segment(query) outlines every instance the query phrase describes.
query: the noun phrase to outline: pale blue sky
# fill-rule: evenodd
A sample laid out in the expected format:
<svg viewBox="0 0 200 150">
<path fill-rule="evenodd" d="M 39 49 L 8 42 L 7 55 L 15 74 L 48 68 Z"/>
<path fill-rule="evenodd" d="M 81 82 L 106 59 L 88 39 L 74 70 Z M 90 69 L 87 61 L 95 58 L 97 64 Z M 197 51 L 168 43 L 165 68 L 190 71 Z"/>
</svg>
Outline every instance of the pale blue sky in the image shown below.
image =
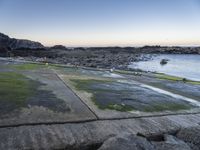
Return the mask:
<svg viewBox="0 0 200 150">
<path fill-rule="evenodd" d="M 153 45 L 200 45 L 200 0 L 0 0 L 0 32 L 7 34 L 12 37 L 23 38 L 39 41 L 46 45 L 62 44 L 68 46 L 130 46 Z"/>
</svg>

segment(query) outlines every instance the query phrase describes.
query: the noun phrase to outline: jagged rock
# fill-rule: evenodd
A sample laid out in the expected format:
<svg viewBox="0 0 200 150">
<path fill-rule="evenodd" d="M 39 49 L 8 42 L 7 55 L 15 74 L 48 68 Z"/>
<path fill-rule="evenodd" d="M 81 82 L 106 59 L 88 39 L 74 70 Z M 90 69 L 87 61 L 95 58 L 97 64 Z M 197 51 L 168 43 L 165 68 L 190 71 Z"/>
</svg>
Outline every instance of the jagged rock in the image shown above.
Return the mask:
<svg viewBox="0 0 200 150">
<path fill-rule="evenodd" d="M 124 134 L 126 135 L 121 135 L 113 137 L 110 138 L 103 143 L 103 145 L 97 150 L 153 150 L 155 149 L 153 145 L 148 141 L 145 138 L 141 137 L 131 134 Z"/>
<path fill-rule="evenodd" d="M 193 127 L 191 128 L 186 128 L 182 129 L 177 133 L 177 137 L 182 140 L 186 142 L 193 150 L 199 150 L 200 148 L 200 127 Z"/>
<path fill-rule="evenodd" d="M 8 36 L 4 34 L 0 33 L 0 47 L 6 47 L 12 49 L 24 49 L 22 48 L 27 49 L 43 49 L 44 47 L 41 43 L 28 40 L 24 40 L 20 39 L 11 38 Z"/>
</svg>

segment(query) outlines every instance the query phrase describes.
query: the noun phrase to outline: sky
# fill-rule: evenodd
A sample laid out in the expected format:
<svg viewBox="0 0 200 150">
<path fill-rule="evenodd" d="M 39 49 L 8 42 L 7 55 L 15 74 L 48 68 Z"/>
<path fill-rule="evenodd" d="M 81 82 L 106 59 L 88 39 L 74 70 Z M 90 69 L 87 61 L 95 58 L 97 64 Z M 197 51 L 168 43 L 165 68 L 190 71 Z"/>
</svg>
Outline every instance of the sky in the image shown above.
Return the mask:
<svg viewBox="0 0 200 150">
<path fill-rule="evenodd" d="M 69 47 L 82 46 L 141 46 L 145 45 L 188 46 L 200 46 L 200 0 L 0 0 L 0 32 L 4 33 L 12 37 L 23 39 L 28 39 L 38 41 L 47 46 L 61 44 Z"/>
</svg>

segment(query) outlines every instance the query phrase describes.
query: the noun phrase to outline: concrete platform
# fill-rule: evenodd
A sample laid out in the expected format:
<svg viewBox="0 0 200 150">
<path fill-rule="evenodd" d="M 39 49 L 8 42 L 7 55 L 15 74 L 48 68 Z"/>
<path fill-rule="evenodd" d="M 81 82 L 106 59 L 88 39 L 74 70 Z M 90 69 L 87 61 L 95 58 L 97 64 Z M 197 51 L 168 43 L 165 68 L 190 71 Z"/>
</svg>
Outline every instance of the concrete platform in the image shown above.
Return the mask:
<svg viewBox="0 0 200 150">
<path fill-rule="evenodd" d="M 196 99 L 192 99 L 192 97 L 186 97 L 176 92 L 172 93 L 164 88 L 160 88 L 147 83 L 156 81 L 158 85 L 168 84 L 166 80 L 160 81 L 153 77 L 138 76 L 116 73 L 112 73 L 106 70 L 94 70 L 85 68 L 69 67 L 60 67 L 52 65 L 36 64 L 32 64 L 17 62 L 4 63 L 0 66 L 1 72 L 9 72 L 10 79 L 14 78 L 13 73 L 16 77 L 23 76 L 12 83 L 18 82 L 25 84 L 25 86 L 19 87 L 24 90 L 17 90 L 18 93 L 23 92 L 20 96 L 25 94 L 26 98 L 22 97 L 21 100 L 18 94 L 15 102 L 15 98 L 6 96 L 7 100 L 6 101 L 0 98 L 1 105 L 0 118 L 0 126 L 10 126 L 24 124 L 56 123 L 75 122 L 102 119 L 117 119 L 164 115 L 181 114 L 188 114 L 200 112 L 200 102 Z M 12 93 L 17 91 L 3 91 L 5 95 L 14 94 Z M 190 92 L 189 88 L 193 85 L 187 85 L 186 92 Z M 180 91 L 181 83 L 177 83 L 178 87 L 180 87 L 176 89 Z M 194 88 L 198 89 L 200 85 L 195 85 Z M 18 89 L 16 84 L 14 89 Z M 185 84 L 181 85 L 185 87 Z M 29 93 L 28 97 L 26 93 Z M 13 85 L 10 83 L 12 88 Z M 8 80 L 4 77 L 6 81 Z"/>
<path fill-rule="evenodd" d="M 136 76 L 138 78 L 132 78 L 134 76 L 111 73 L 107 71 L 95 71 L 79 69 L 74 70 L 65 68 L 67 69 L 60 70 L 62 69 L 57 70 L 57 73 L 68 86 L 72 88 L 75 93 L 81 98 L 100 119 L 125 118 L 148 116 L 164 115 L 171 114 L 194 113 L 200 112 L 200 103 L 198 98 L 194 99 L 187 97 L 183 95 L 179 95 L 174 88 L 174 92 L 171 92 L 162 88 L 157 87 L 150 84 L 145 84 L 139 80 L 144 78 L 150 82 L 151 78 Z M 191 88 L 186 88 L 186 93 L 192 91 Z M 162 84 L 168 81 L 159 81 L 158 84 Z M 193 88 L 200 87 L 200 86 L 194 85 Z M 186 84 L 182 84 L 184 88 Z M 192 87 L 192 85 L 188 85 L 188 87 Z M 181 83 L 178 83 L 180 87 Z M 131 107 L 126 107 L 126 105 L 129 106 Z M 179 88 L 176 90 L 181 90 Z M 152 79 L 153 81 L 156 79 Z"/>
<path fill-rule="evenodd" d="M 156 79 L 142 76 L 133 76 L 111 73 L 104 70 L 99 71 L 75 68 L 68 69 L 61 67 L 57 68 L 53 66 L 43 66 L 28 65 L 21 63 L 6 62 L 0 63 L 0 149 L 14 150 L 18 149 L 22 150 L 31 149 L 97 149 L 102 146 L 104 142 L 111 138 L 122 136 L 127 134 L 131 135 L 155 138 L 160 141 L 149 141 L 155 144 L 155 142 L 169 144 L 169 142 L 162 139 L 166 134 L 183 141 L 186 139 L 193 139 L 187 145 L 192 144 L 198 148 L 200 148 L 198 142 L 193 144 L 193 142 L 199 141 L 198 131 L 200 131 L 200 119 L 198 95 L 193 88 L 199 90 L 199 85 L 194 86 L 175 82 L 170 84 L 172 90 L 176 90 L 176 85 L 181 88 L 177 90 L 182 92 L 167 93 L 167 88 L 161 88 L 160 85 L 169 83 L 166 81 L 161 82 Z M 100 109 L 90 97 L 100 91 L 109 91 L 109 94 L 105 93 L 95 96 L 98 98 L 106 98 L 103 100 L 115 101 L 114 105 L 119 104 L 119 100 L 125 98 L 125 102 L 127 101 L 133 106 L 137 106 L 138 111 L 129 110 L 129 108 L 125 109 L 118 109 L 122 107 L 112 108 Z M 144 107 L 141 103 L 145 103 L 147 107 L 155 108 L 153 104 L 161 101 L 163 105 L 171 103 L 184 105 L 186 107 L 176 110 L 171 109 L 171 107 L 162 107 L 157 111 L 145 112 Z M 77 88 L 73 81 L 74 79 L 83 80 L 89 80 Z M 181 87 L 187 86 L 184 96 Z M 147 84 L 155 81 L 159 86 Z M 196 93 L 194 97 L 187 96 L 193 93 L 192 92 Z M 187 129 L 192 130 L 191 134 L 183 134 L 188 133 Z M 93 79 L 95 82 L 95 87 L 93 84 Z M 130 141 L 132 144 L 136 141 Z"/>
<path fill-rule="evenodd" d="M 96 118 L 95 116 L 81 100 L 66 86 L 52 70 L 48 69 L 46 73 L 45 69 L 36 71 L 37 70 L 18 70 L 8 67 L 6 71 L 5 66 L 3 72 L 0 72 L 0 88 L 5 88 L 5 90 L 0 90 L 1 94 L 5 95 L 0 97 L 0 127 L 32 124 L 36 124 L 45 123 L 45 124 L 52 123 L 61 123 L 82 121 L 95 120 Z M 20 86 L 22 83 L 23 87 Z M 10 80 L 14 80 L 10 82 Z"/>
</svg>

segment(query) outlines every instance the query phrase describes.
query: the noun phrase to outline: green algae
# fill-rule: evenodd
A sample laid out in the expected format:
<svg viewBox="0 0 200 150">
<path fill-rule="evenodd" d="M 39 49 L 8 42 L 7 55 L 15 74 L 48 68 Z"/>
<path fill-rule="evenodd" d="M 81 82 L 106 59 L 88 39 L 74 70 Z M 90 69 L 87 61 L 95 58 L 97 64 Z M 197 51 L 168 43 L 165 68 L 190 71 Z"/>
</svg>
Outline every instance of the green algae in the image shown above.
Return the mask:
<svg viewBox="0 0 200 150">
<path fill-rule="evenodd" d="M 31 90 L 32 88 L 32 86 L 29 80 L 23 75 L 18 73 L 12 72 L 3 72 L 1 73 L 0 74 L 0 101 L 5 101 L 15 103 L 15 104 L 20 106 L 25 104 L 26 99 L 31 95 L 32 95 L 33 91 Z"/>
<path fill-rule="evenodd" d="M 182 110 L 191 109 L 191 105 L 187 103 L 169 101 L 163 102 L 158 101 L 156 102 L 146 103 L 146 104 L 142 102 L 142 98 L 141 100 L 136 99 L 131 96 L 134 92 L 131 88 L 129 89 L 125 89 L 125 87 L 121 88 L 115 86 L 124 86 L 120 84 L 120 85 L 116 84 L 116 82 L 112 81 L 103 80 L 85 79 L 71 79 L 72 83 L 73 82 L 76 89 L 81 91 L 85 91 L 92 94 L 92 95 L 91 99 L 96 106 L 100 109 L 104 110 L 107 109 L 120 111 L 124 112 L 133 111 L 154 112 L 171 111 L 175 111 Z M 134 104 L 130 105 L 127 103 L 123 101 L 127 99 L 136 103 L 136 105 Z M 122 96 L 125 95 L 125 97 Z"/>
<path fill-rule="evenodd" d="M 46 65 L 44 64 L 28 63 L 24 63 L 26 64 L 20 64 L 10 65 L 11 68 L 18 70 L 33 70 L 40 69 L 46 67 Z"/>
<path fill-rule="evenodd" d="M 109 104 L 107 107 L 108 109 L 120 111 L 124 112 L 129 111 L 135 110 L 134 109 L 132 106 L 119 104 Z"/>
<path fill-rule="evenodd" d="M 0 117 L 5 114 L 9 114 L 15 110 L 19 110 L 22 108 L 28 108 L 32 106 L 41 106 L 47 108 L 55 112 L 68 112 L 71 110 L 70 109 L 66 103 L 61 99 L 57 98 L 55 94 L 51 91 L 43 90 L 38 87 L 46 85 L 36 81 L 28 78 L 24 75 L 19 73 L 13 72 L 1 72 L 0 75 Z"/>
<path fill-rule="evenodd" d="M 100 89 L 102 88 L 97 89 L 97 88 L 94 89 L 90 86 L 96 84 L 110 83 L 113 81 L 107 80 L 101 80 L 89 79 L 85 80 L 77 79 L 70 79 L 72 80 L 69 80 L 73 82 L 76 89 L 78 90 L 85 91 L 91 93 L 92 93 L 92 95 L 91 99 L 96 106 L 100 109 L 104 110 L 107 109 L 120 111 L 124 112 L 133 110 L 133 107 L 129 106 L 130 105 L 126 105 L 110 103 L 106 105 L 101 105 L 97 100 L 97 96 L 98 94 L 102 95 L 103 98 L 103 94 L 106 93 L 111 92 L 109 93 L 115 92 L 117 92 L 112 89 Z M 106 97 L 105 100 L 106 102 Z"/>
</svg>

